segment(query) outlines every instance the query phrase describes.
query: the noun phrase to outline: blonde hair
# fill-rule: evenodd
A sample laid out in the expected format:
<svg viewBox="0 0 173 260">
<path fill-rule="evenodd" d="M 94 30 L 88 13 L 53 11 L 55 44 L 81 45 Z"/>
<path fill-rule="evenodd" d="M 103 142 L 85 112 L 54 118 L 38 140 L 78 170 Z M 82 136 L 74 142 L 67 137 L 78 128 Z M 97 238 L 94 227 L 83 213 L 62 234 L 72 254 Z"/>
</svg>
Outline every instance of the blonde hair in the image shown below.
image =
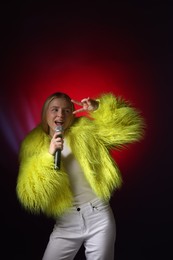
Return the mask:
<svg viewBox="0 0 173 260">
<path fill-rule="evenodd" d="M 66 94 L 62 92 L 56 92 L 54 93 L 49 96 L 48 97 L 45 101 L 42 108 L 41 117 L 41 125 L 43 130 L 47 135 L 49 132 L 49 125 L 48 127 L 46 116 L 49 105 L 52 100 L 56 98 L 61 98 L 66 100 L 71 105 L 72 109 L 73 112 L 75 110 L 74 105 L 71 101 L 71 97 Z"/>
</svg>

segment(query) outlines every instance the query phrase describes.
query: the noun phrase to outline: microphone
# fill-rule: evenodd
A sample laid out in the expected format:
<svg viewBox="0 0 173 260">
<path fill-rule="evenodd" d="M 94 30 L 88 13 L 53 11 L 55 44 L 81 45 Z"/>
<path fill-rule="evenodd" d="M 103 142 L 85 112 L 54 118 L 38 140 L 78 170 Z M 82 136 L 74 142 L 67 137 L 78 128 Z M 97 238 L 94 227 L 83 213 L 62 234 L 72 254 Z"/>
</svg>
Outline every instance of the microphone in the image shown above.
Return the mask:
<svg viewBox="0 0 173 260">
<path fill-rule="evenodd" d="M 54 164 L 54 168 L 58 170 L 60 169 L 61 161 L 61 149 L 57 149 L 57 151 L 55 153 Z M 63 132 L 63 127 L 60 125 L 56 127 L 55 132 L 59 133 L 57 132 Z M 57 135 L 62 138 L 62 134 Z"/>
</svg>

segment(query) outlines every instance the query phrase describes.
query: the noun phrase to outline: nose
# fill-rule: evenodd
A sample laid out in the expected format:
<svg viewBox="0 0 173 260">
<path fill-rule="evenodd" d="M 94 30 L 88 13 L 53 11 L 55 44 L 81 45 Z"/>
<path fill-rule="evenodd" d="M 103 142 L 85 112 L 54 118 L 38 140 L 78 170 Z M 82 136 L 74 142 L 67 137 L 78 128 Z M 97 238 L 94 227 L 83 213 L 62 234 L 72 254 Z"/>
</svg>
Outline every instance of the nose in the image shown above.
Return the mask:
<svg viewBox="0 0 173 260">
<path fill-rule="evenodd" d="M 59 109 L 57 112 L 57 114 L 59 117 L 63 117 L 64 115 L 63 109 Z"/>
</svg>

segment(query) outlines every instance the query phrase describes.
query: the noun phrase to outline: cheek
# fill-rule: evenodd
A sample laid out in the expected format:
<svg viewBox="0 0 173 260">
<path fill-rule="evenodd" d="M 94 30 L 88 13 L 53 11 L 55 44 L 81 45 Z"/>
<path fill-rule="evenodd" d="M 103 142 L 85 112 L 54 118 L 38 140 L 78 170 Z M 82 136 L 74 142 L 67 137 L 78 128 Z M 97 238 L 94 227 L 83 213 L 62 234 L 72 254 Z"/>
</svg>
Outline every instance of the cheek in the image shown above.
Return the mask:
<svg viewBox="0 0 173 260">
<path fill-rule="evenodd" d="M 48 113 L 47 114 L 46 119 L 48 124 L 50 124 L 52 122 L 53 118 L 52 114 Z"/>
<path fill-rule="evenodd" d="M 67 127 L 68 127 L 73 123 L 74 117 L 75 116 L 71 116 L 66 118 L 66 123 Z"/>
</svg>

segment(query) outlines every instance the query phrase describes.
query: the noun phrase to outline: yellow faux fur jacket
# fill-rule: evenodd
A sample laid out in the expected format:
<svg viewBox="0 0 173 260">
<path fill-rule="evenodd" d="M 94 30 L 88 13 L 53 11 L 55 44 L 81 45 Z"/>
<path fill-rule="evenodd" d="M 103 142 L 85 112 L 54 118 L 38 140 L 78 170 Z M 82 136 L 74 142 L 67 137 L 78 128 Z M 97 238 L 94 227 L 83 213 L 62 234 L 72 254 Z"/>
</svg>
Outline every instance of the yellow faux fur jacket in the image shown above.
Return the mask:
<svg viewBox="0 0 173 260">
<path fill-rule="evenodd" d="M 144 121 L 138 110 L 133 107 L 127 102 L 119 97 L 115 97 L 111 92 L 100 96 L 99 108 L 95 112 L 90 112 L 88 116 L 77 117 L 71 127 L 65 132 L 65 136 L 72 151 L 82 168 L 87 180 L 98 197 L 104 200 L 109 200 L 114 190 L 120 186 L 122 182 L 121 174 L 115 162 L 110 155 L 110 149 L 118 149 L 130 143 L 141 140 L 144 133 Z M 56 217 L 64 213 L 73 204 L 73 196 L 70 185 L 68 174 L 64 171 L 63 162 L 61 164 L 61 170 L 54 170 L 54 157 L 48 151 L 50 141 L 50 137 L 43 131 L 40 124 L 25 137 L 21 144 L 19 156 L 20 162 L 16 189 L 18 198 L 21 204 L 27 209 L 34 213 L 38 213 L 42 212 L 48 216 Z"/>
</svg>

